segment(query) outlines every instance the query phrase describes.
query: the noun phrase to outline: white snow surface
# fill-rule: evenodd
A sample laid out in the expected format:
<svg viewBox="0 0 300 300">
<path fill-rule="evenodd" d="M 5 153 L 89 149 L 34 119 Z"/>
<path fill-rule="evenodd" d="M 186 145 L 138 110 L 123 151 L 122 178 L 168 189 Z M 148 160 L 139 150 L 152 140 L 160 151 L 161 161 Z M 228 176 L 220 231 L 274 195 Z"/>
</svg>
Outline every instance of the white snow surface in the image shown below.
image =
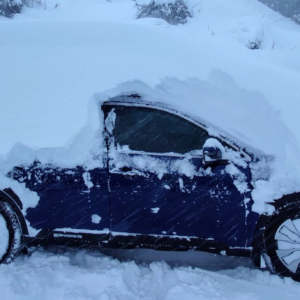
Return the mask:
<svg viewBox="0 0 300 300">
<path fill-rule="evenodd" d="M 300 291 L 300 285 L 290 279 L 282 279 L 267 272 L 244 267 L 228 270 L 213 271 L 185 266 L 172 267 L 164 262 L 156 261 L 149 263 L 138 264 L 133 261 L 125 261 L 121 262 L 108 256 L 97 256 L 81 251 L 74 253 L 56 255 L 42 251 L 38 251 L 28 258 L 19 258 L 13 263 L 9 265 L 1 265 L 0 274 L 1 300 L 33 300 L 37 299 L 78 300 L 94 299 L 101 300 L 115 300 L 119 299 L 130 300 L 136 299 L 151 300 L 178 300 L 187 299 L 192 300 L 196 299 L 207 300 L 216 299 L 231 300 L 296 299 Z"/>
<path fill-rule="evenodd" d="M 92 223 L 99 224 L 101 220 L 101 217 L 99 215 L 95 214 L 94 213 L 91 217 Z"/>
<path fill-rule="evenodd" d="M 267 168 L 268 157 L 262 158 L 260 164 L 255 166 L 254 210 L 260 212 L 271 211 L 265 203 L 288 193 L 300 190 L 300 162 L 299 158 L 300 134 L 299 102 L 300 92 L 300 27 L 254 0 L 188 0 L 188 5 L 193 11 L 193 17 L 184 25 L 173 26 L 160 19 L 136 19 L 136 4 L 129 0 L 65 0 L 45 1 L 31 8 L 26 8 L 12 19 L 0 18 L 0 188 L 12 187 L 24 202 L 24 210 L 37 204 L 38 196 L 4 176 L 15 165 L 30 163 L 35 159 L 65 166 L 84 164 L 90 169 L 101 165 L 101 161 L 95 162 L 92 158 L 101 152 L 102 115 L 99 111 L 99 103 L 120 93 L 140 92 L 146 100 L 159 101 L 192 116 L 207 125 L 211 133 L 216 134 L 216 130 L 250 150 L 257 149 L 255 155 L 270 154 L 274 159 L 271 168 Z M 38 252 L 28 259 L 20 259 L 8 266 L 0 266 L 1 299 L 199 299 L 290 299 L 299 293 L 299 284 L 273 276 L 268 273 L 245 268 L 217 273 L 184 267 L 172 269 L 163 263 L 154 263 L 148 266 L 139 266 L 132 262 L 124 263 L 104 257 L 90 263 L 89 256 L 84 256 L 84 264 L 67 256 L 55 256 L 42 252 Z M 261 50 L 250 50 L 247 46 L 259 39 L 261 43 Z M 193 169 L 182 166 L 183 172 L 193 175 Z M 236 182 L 241 190 L 248 189 L 240 182 Z M 86 186 L 90 187 L 91 181 L 85 176 Z"/>
</svg>

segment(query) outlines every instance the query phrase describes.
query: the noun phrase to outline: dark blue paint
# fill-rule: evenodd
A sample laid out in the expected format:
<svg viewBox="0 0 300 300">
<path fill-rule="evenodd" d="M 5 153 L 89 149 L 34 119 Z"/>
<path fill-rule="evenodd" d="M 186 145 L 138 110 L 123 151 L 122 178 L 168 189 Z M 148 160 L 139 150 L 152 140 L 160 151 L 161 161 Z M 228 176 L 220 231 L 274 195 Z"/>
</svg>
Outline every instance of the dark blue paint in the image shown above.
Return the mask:
<svg viewBox="0 0 300 300">
<path fill-rule="evenodd" d="M 149 172 L 142 175 L 129 176 L 132 172 L 124 172 L 112 173 L 110 182 L 112 207 L 112 231 L 145 234 L 190 236 L 214 239 L 235 247 L 248 247 L 248 233 L 250 225 L 252 200 L 245 207 L 244 198 L 250 198 L 250 193 L 241 194 L 233 183 L 233 178 L 224 171 L 226 165 L 219 164 L 214 167 L 209 175 L 189 177 L 178 174 L 166 174 L 160 179 L 154 174 Z M 198 168 L 204 168 L 201 158 L 194 158 L 192 162 Z M 246 181 L 250 183 L 250 173 L 248 168 L 239 168 L 246 177 Z M 159 158 L 155 159 L 168 160 L 169 156 L 163 156 Z M 179 179 L 183 182 L 184 188 L 180 188 Z M 159 211 L 155 214 L 152 209 L 158 207 Z M 182 159 L 172 157 L 173 161 Z M 246 217 L 246 209 L 250 210 Z M 112 164 L 111 169 L 115 169 Z"/>
<path fill-rule="evenodd" d="M 252 200 L 245 205 L 245 198 L 251 199 L 250 191 L 242 195 L 233 183 L 233 178 L 224 171 L 226 164 L 218 163 L 211 167 L 211 173 L 208 175 L 189 177 L 177 173 L 165 174 L 160 179 L 156 174 L 148 172 L 141 175 L 135 170 L 125 168 L 117 173 L 112 164 L 110 168 L 109 182 L 111 193 L 108 192 L 108 172 L 106 168 L 89 170 L 90 180 L 93 184 L 92 188 L 87 187 L 82 175 L 87 171 L 83 168 L 65 169 L 37 163 L 26 169 L 16 169 L 10 175 L 25 183 L 27 188 L 36 192 L 40 198 L 38 205 L 27 210 L 26 218 L 32 227 L 39 229 L 50 229 L 64 228 L 98 230 L 110 228 L 115 232 L 162 235 L 199 237 L 217 240 L 233 247 L 249 247 L 252 239 L 254 225 L 257 219 L 257 214 L 251 212 Z M 200 157 L 189 160 L 197 169 L 202 170 L 206 168 Z M 244 174 L 249 185 L 251 180 L 249 168 L 240 168 L 238 169 Z M 173 160 L 181 160 L 181 157 L 155 156 L 162 161 Z M 99 224 L 93 223 L 91 217 L 94 213 L 102 218 Z M 182 180 L 184 188 L 180 187 L 179 180 Z M 160 208 L 156 213 L 155 208 Z"/>
<path fill-rule="evenodd" d="M 77 229 L 100 230 L 110 227 L 110 215 L 109 198 L 107 184 L 107 171 L 105 168 L 101 169 L 96 169 L 88 171 L 90 175 L 93 185 L 92 189 L 87 187 L 83 178 L 83 174 L 87 171 L 81 167 L 70 169 L 64 169 L 53 166 L 45 166 L 37 164 L 22 172 L 21 176 L 16 174 L 13 176 L 17 179 L 18 177 L 25 181 L 26 187 L 36 192 L 40 198 L 38 205 L 34 208 L 28 208 L 26 218 L 29 222 L 31 226 L 37 229 L 44 229 L 67 228 Z M 101 219 L 100 223 L 96 224 L 92 222 L 92 214 L 100 215 Z"/>
</svg>

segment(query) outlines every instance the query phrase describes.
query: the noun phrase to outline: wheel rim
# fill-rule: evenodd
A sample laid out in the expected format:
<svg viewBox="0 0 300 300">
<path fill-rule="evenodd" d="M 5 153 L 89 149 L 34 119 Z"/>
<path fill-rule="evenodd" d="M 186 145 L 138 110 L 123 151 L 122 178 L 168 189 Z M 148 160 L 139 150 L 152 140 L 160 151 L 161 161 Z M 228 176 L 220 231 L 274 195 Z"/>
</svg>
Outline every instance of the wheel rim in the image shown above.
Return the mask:
<svg viewBox="0 0 300 300">
<path fill-rule="evenodd" d="M 296 273 L 300 263 L 300 219 L 293 220 L 289 219 L 282 223 L 276 232 L 275 237 L 276 242 L 277 240 L 277 248 L 276 253 L 281 262 L 285 265 L 285 267 L 291 271 L 291 272 Z"/>
<path fill-rule="evenodd" d="M 0 262 L 7 252 L 9 247 L 9 228 L 8 230 L 6 221 L 2 215 L 1 213 L 0 216 Z"/>
</svg>

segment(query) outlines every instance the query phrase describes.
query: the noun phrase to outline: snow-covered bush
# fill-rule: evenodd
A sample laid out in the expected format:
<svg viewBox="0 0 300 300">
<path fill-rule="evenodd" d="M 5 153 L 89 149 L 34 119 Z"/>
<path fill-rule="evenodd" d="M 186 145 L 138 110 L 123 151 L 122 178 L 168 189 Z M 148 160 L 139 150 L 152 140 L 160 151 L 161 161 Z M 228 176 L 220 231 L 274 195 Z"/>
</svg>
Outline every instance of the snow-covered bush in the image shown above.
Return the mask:
<svg viewBox="0 0 300 300">
<path fill-rule="evenodd" d="M 163 19 L 172 25 L 185 24 L 188 18 L 192 16 L 185 1 L 186 0 L 150 0 L 149 4 L 140 4 L 136 1 L 138 7 L 138 11 L 137 18 L 148 18 L 146 17 L 159 18 Z"/>
<path fill-rule="evenodd" d="M 1 15 L 5 17 L 12 18 L 14 14 L 19 13 L 20 13 L 23 6 L 29 7 L 30 8 L 37 7 L 41 7 L 46 10 L 47 9 L 53 9 L 58 7 L 59 3 L 54 0 L 0 0 L 0 17 Z"/>
<path fill-rule="evenodd" d="M 12 18 L 14 14 L 19 13 L 21 12 L 22 4 L 21 0 L 0 0 L 0 15 L 4 16 L 5 17 Z"/>
<path fill-rule="evenodd" d="M 253 41 L 249 41 L 247 45 L 248 48 L 252 50 L 256 50 L 261 48 L 262 41 L 259 39 L 257 39 Z"/>
<path fill-rule="evenodd" d="M 59 5 L 59 3 L 55 0 L 22 0 L 23 4 L 28 7 L 31 8 L 36 7 L 40 7 L 44 9 L 45 10 L 49 9 L 51 10 L 58 7 Z"/>
</svg>

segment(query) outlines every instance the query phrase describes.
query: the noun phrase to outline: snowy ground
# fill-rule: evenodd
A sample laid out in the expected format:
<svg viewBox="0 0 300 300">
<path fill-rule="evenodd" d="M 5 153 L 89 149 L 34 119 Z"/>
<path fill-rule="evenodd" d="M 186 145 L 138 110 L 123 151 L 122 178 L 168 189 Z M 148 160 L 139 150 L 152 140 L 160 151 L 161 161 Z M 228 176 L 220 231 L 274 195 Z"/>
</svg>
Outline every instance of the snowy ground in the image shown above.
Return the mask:
<svg viewBox="0 0 300 300">
<path fill-rule="evenodd" d="M 288 138 L 300 146 L 299 96 L 300 92 L 300 27 L 253 0 L 189 0 L 190 5 L 194 11 L 194 17 L 185 26 L 171 26 L 162 20 L 154 19 L 135 20 L 135 6 L 131 0 L 65 0 L 49 1 L 47 6 L 28 9 L 11 21 L 0 16 L 0 163 L 7 158 L 7 154 L 15 143 L 21 143 L 33 148 L 48 147 L 62 147 L 68 144 L 86 123 L 88 102 L 95 93 L 110 89 L 124 82 L 138 79 L 151 87 L 157 86 L 164 77 L 175 77 L 181 80 L 195 78 L 204 84 L 212 82 L 211 74 L 216 68 L 227 75 L 219 83 L 225 90 L 233 87 L 250 92 L 257 92 L 267 105 L 277 112 L 277 118 L 289 131 Z M 137 264 L 133 261 L 121 262 L 108 256 L 97 257 L 84 252 L 56 255 L 43 251 L 38 251 L 28 258 L 21 257 L 10 265 L 0 265 L 0 281 L 1 299 L 102 299 L 189 299 L 295 299 L 300 291 L 300 285 L 289 279 L 282 279 L 269 273 L 244 266 L 228 270 L 224 267 L 220 270 L 209 271 L 191 263 L 189 267 L 178 258 L 179 267 L 155 261 L 161 257 L 154 257 L 152 263 Z M 258 114 L 262 120 L 265 106 L 257 103 L 257 113 L 241 118 L 241 127 L 246 118 L 248 124 L 254 124 Z M 278 142 L 283 144 L 284 155 L 294 160 L 296 166 L 299 162 L 286 146 L 282 132 Z M 254 51 L 247 48 L 248 43 L 257 39 L 262 40 L 262 49 Z"/>
<path fill-rule="evenodd" d="M 250 268 L 240 267 L 233 269 L 214 271 L 186 266 L 181 266 L 182 262 L 178 260 L 179 266 L 173 267 L 163 261 L 154 261 L 150 263 L 136 263 L 132 261 L 120 261 L 109 256 L 97 256 L 81 251 L 74 253 L 70 252 L 65 254 L 55 255 L 40 250 L 28 258 L 21 257 L 13 264 L 1 266 L 0 275 L 1 299 L 44 300 L 52 299 L 75 300 L 111 300 L 115 299 L 122 300 L 142 299 L 165 300 L 199 299 L 204 300 L 221 299 L 226 300 L 287 299 L 296 299 L 300 292 L 300 285 L 289 279 L 282 279 L 267 272 Z"/>
</svg>

